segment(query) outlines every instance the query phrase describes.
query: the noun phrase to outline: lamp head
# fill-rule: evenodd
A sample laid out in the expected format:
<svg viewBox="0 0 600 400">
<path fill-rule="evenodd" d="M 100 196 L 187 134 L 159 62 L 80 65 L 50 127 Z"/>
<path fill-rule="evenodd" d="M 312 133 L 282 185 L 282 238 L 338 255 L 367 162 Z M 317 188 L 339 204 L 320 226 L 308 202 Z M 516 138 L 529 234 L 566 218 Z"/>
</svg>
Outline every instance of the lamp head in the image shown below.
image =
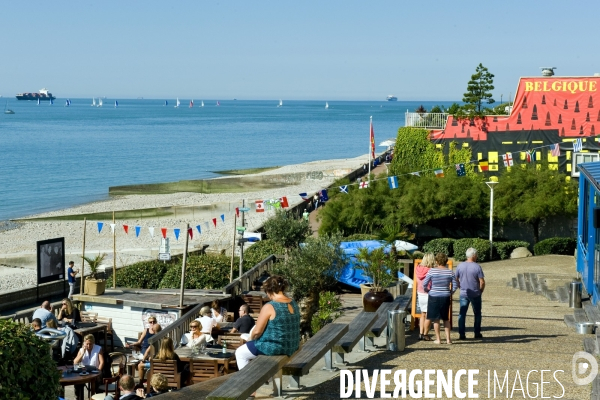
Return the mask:
<svg viewBox="0 0 600 400">
<path fill-rule="evenodd" d="M 495 181 L 489 181 L 487 182 L 486 183 L 486 184 L 489 188 L 493 190 L 493 187 L 500 182 Z"/>
</svg>

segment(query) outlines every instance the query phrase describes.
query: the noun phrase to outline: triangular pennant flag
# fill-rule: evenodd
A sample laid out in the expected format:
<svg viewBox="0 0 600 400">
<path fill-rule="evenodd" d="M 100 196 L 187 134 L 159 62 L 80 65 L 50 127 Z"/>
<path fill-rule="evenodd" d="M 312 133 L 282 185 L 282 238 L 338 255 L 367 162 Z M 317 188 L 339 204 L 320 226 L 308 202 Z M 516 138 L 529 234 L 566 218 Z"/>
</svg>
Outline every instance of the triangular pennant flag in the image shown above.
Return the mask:
<svg viewBox="0 0 600 400">
<path fill-rule="evenodd" d="M 461 163 L 459 164 L 455 164 L 456 172 L 458 177 L 462 177 L 466 176 L 465 164 Z"/>
<path fill-rule="evenodd" d="M 345 193 L 348 194 L 348 185 L 344 185 L 339 187 L 341 193 Z"/>
<path fill-rule="evenodd" d="M 104 223 L 102 222 L 97 222 L 98 229 L 98 233 L 101 233 Z"/>
<path fill-rule="evenodd" d="M 436 169 L 435 171 L 434 169 L 435 176 L 440 178 L 445 176 L 444 175 L 443 169 Z"/>
<path fill-rule="evenodd" d="M 286 208 L 290 207 L 286 196 L 283 197 L 279 198 L 281 206 L 281 207 Z"/>
<path fill-rule="evenodd" d="M 212 221 L 216 229 L 217 223 L 217 219 L 215 218 L 213 218 Z"/>
<path fill-rule="evenodd" d="M 135 226 L 136 237 L 139 237 L 139 235 L 141 231 L 141 227 L 139 226 Z"/>
<path fill-rule="evenodd" d="M 209 230 L 209 223 L 208 222 L 204 222 L 204 224 L 206 228 L 206 230 Z"/>
<path fill-rule="evenodd" d="M 110 225 L 111 229 L 111 233 L 113 233 L 114 235 L 115 229 L 116 224 L 112 223 Z"/>
<path fill-rule="evenodd" d="M 156 228 L 152 227 L 149 227 L 148 229 L 151 236 L 152 238 L 154 235 L 154 229 Z"/>
<path fill-rule="evenodd" d="M 420 177 L 420 172 L 412 172 L 409 174 Z"/>
<path fill-rule="evenodd" d="M 199 234 L 203 233 L 201 231 L 201 225 L 197 225 L 196 228 L 197 229 Z"/>
<path fill-rule="evenodd" d="M 127 225 L 123 225 L 123 228 L 126 234 L 128 234 L 128 230 L 129 226 Z"/>
<path fill-rule="evenodd" d="M 225 215 L 223 214 L 221 214 L 220 217 L 223 223 L 224 221 L 225 223 Z"/>
<path fill-rule="evenodd" d="M 191 240 L 192 238 L 193 240 L 193 230 L 192 228 L 188 228 L 188 234 Z"/>
<path fill-rule="evenodd" d="M 161 228 L 161 231 L 163 238 L 166 238 L 167 232 L 167 228 Z"/>
<path fill-rule="evenodd" d="M 238 219 L 240 215 L 239 214 L 239 207 L 236 207 L 235 209 L 236 217 L 238 217 Z"/>
<path fill-rule="evenodd" d="M 177 241 L 179 239 L 180 231 L 180 229 L 179 228 L 174 228 L 173 230 Z"/>
<path fill-rule="evenodd" d="M 390 189 L 397 189 L 398 187 L 398 181 L 396 176 L 391 176 L 393 177 L 388 177 L 388 182 Z"/>
</svg>

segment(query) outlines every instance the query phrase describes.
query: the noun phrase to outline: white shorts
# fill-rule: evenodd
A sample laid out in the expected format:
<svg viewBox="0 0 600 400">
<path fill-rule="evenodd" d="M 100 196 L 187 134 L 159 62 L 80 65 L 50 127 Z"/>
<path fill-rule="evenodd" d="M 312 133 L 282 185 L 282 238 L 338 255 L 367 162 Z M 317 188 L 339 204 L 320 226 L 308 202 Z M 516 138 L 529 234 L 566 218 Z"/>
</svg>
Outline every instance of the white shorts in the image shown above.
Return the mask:
<svg viewBox="0 0 600 400">
<path fill-rule="evenodd" d="M 428 294 L 426 293 L 417 293 L 418 297 L 417 298 L 421 313 L 425 313 L 427 312 L 428 302 Z"/>
</svg>

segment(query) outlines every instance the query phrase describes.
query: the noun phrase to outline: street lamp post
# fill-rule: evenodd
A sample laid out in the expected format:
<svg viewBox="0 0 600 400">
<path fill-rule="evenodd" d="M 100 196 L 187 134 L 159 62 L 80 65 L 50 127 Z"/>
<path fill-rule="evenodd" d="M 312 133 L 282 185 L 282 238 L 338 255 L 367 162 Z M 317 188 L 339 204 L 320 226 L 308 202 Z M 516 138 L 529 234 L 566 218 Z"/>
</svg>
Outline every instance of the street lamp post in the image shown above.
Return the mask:
<svg viewBox="0 0 600 400">
<path fill-rule="evenodd" d="M 490 217 L 489 224 L 489 232 L 490 252 L 490 261 L 491 261 L 493 254 L 493 201 L 494 197 L 493 194 L 494 186 L 499 183 L 495 181 L 489 181 L 485 183 L 490 189 L 491 190 L 490 195 L 490 206 L 489 219 Z"/>
</svg>

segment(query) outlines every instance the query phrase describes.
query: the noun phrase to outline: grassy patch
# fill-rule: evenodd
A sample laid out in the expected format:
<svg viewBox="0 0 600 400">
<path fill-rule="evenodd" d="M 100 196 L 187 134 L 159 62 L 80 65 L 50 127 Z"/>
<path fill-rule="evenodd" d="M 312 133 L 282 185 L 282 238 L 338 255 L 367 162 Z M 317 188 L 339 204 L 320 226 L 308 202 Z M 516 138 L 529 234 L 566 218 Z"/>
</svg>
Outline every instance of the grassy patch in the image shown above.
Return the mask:
<svg viewBox="0 0 600 400">
<path fill-rule="evenodd" d="M 225 175 L 246 175 L 259 173 L 279 168 L 279 166 L 275 166 L 273 167 L 254 168 L 242 169 L 238 169 L 218 171 L 210 171 L 216 174 Z"/>
</svg>

